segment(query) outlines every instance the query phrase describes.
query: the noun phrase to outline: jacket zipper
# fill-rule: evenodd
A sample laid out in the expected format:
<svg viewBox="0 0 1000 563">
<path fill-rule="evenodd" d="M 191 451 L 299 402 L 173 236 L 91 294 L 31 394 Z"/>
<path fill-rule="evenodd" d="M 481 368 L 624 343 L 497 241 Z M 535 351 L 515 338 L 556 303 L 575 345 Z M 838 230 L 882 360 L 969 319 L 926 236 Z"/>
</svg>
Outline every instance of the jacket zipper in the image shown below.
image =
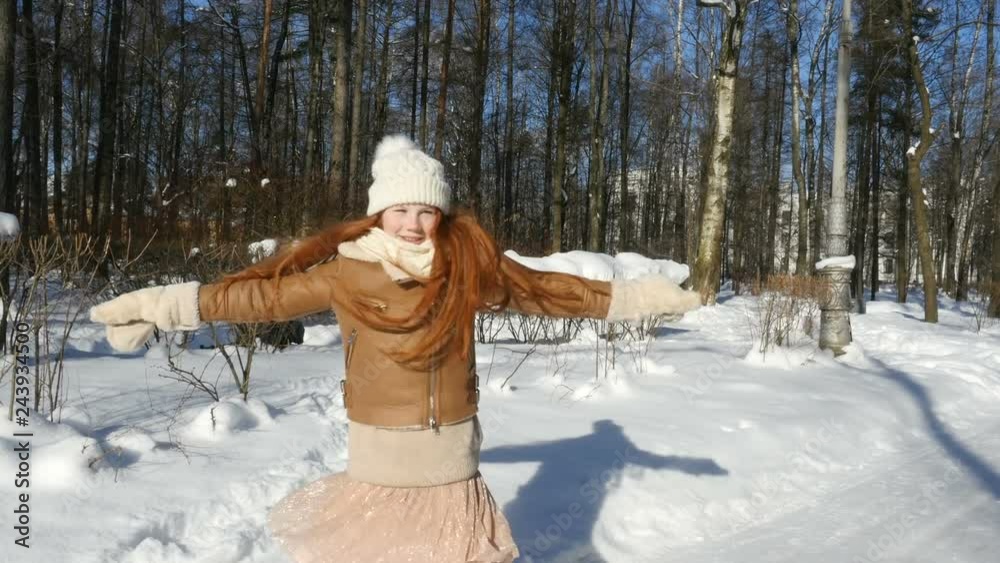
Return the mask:
<svg viewBox="0 0 1000 563">
<path fill-rule="evenodd" d="M 346 368 L 349 368 L 351 361 L 358 332 L 356 328 L 353 328 L 349 336 L 348 341 L 348 346 L 346 356 Z"/>
<path fill-rule="evenodd" d="M 348 338 L 345 359 L 345 377 L 341 381 L 341 390 L 345 407 L 348 407 L 348 399 L 346 391 L 346 384 L 350 365 L 358 332 L 356 328 L 353 328 Z"/>
<path fill-rule="evenodd" d="M 429 422 L 430 428 L 437 434 L 441 433 L 440 432 L 436 415 L 435 402 L 435 392 L 437 384 L 437 366 L 431 368 L 431 380 L 429 397 L 430 403 L 430 413 Z"/>
</svg>

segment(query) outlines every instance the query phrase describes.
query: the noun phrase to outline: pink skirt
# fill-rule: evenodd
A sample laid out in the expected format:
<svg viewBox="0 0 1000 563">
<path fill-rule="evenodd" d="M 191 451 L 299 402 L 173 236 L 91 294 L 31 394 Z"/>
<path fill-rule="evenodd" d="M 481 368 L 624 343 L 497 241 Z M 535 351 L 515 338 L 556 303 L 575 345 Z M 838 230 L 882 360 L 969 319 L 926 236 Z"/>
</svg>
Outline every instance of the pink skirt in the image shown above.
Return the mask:
<svg viewBox="0 0 1000 563">
<path fill-rule="evenodd" d="M 285 497 L 273 508 L 268 517 L 272 534 L 297 563 L 511 563 L 519 554 L 506 519 L 498 508 L 480 473 L 465 481 L 438 486 L 409 488 L 380 486 L 351 479 L 344 471 L 313 481 Z"/>
</svg>

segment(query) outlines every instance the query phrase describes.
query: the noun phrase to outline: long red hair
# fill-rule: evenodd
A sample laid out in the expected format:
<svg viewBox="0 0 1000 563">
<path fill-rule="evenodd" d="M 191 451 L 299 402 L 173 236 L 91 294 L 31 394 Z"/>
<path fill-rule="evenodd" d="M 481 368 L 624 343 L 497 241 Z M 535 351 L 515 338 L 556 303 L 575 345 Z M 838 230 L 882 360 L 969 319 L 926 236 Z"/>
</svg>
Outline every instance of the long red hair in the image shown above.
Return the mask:
<svg viewBox="0 0 1000 563">
<path fill-rule="evenodd" d="M 401 317 L 394 317 L 367 307 L 359 307 L 349 295 L 335 295 L 334 299 L 355 316 L 374 329 L 391 332 L 408 332 L 427 327 L 423 334 L 410 348 L 393 352 L 393 359 L 403 364 L 427 368 L 456 347 L 463 358 L 467 357 L 473 335 L 472 329 L 476 312 L 484 309 L 499 311 L 507 307 L 513 292 L 544 304 L 546 299 L 554 297 L 545 287 L 532 282 L 531 271 L 512 260 L 504 260 L 498 244 L 469 211 L 460 209 L 452 214 L 444 214 L 432 237 L 435 247 L 431 277 L 421 280 L 426 289 L 420 302 L 411 314 Z M 358 238 L 380 223 L 381 213 L 363 218 L 335 224 L 273 256 L 236 273 L 225 276 L 221 282 L 224 286 L 241 280 L 256 279 L 274 279 L 304 271 L 335 256 L 340 243 Z"/>
</svg>

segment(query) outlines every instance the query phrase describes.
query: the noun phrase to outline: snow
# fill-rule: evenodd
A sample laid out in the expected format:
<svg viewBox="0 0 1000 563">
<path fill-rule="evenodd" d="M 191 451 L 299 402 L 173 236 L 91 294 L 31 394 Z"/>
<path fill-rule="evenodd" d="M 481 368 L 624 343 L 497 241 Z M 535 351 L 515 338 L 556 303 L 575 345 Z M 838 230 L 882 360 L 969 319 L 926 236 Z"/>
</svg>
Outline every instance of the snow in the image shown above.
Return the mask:
<svg viewBox="0 0 1000 563">
<path fill-rule="evenodd" d="M 201 410 L 187 426 L 183 428 L 182 433 L 191 442 L 209 442 L 223 440 L 230 437 L 238 432 L 248 432 L 260 426 L 268 426 L 273 425 L 274 421 L 269 412 L 269 407 L 260 400 L 252 398 L 244 402 L 241 397 L 237 396 L 207 406 Z"/>
<path fill-rule="evenodd" d="M 584 251 L 573 251 L 552 254 L 544 257 L 532 257 L 522 256 L 512 250 L 506 250 L 506 255 L 528 267 L 536 270 L 561 272 L 604 281 L 616 279 L 633 279 L 646 274 L 655 273 L 666 276 L 676 283 L 681 284 L 690 276 L 690 266 L 666 259 L 652 259 L 637 253 L 623 252 L 612 256 L 607 254 Z"/>
<path fill-rule="evenodd" d="M 925 324 L 918 294 L 897 305 L 894 294 L 881 292 L 865 314 L 851 316 L 854 341 L 838 359 L 812 345 L 754 355 L 746 315 L 758 298 L 723 292 L 716 306 L 703 308 L 656 328 L 645 355 L 628 339 L 618 340 L 613 371 L 603 372 L 595 358 L 595 329 L 565 343 L 516 344 L 500 333 L 501 346 L 477 344 L 483 434 L 481 470 L 523 553 L 547 563 L 602 560 L 611 563 L 814 562 L 983 563 L 1000 549 L 1000 357 L 1000 324 L 974 332 L 972 307 L 941 296 L 939 324 Z M 192 346 L 181 354 L 182 365 L 210 377 L 221 393 L 220 402 L 166 377 L 163 351 L 113 356 L 103 343 L 104 328 L 84 319 L 70 334 L 70 351 L 66 358 L 67 402 L 55 424 L 31 412 L 31 550 L 17 551 L 17 562 L 132 563 L 291 563 L 266 529 L 266 515 L 278 500 L 304 484 L 346 467 L 347 421 L 340 394 L 343 347 L 336 324 L 307 325 L 305 345 L 255 355 L 250 400 L 245 403 L 214 350 Z M 13 537 L 17 433 L 27 430 L 4 420 L 0 423 L 0 490 L 8 503 L 0 513 L 0 527 Z M 543 264 L 611 274 L 636 274 L 617 257 L 567 253 L 541 259 Z M 499 383 L 517 368 L 510 386 Z"/>
<path fill-rule="evenodd" d="M 16 238 L 20 233 L 20 225 L 16 216 L 5 212 L 0 212 L 0 240 Z"/>
<path fill-rule="evenodd" d="M 234 178 L 228 178 L 225 184 L 225 187 L 229 188 L 236 187 L 237 183 L 236 179 Z"/>
<path fill-rule="evenodd" d="M 279 245 L 278 241 L 274 239 L 266 239 L 259 241 L 248 244 L 248 253 L 256 259 L 254 261 L 267 257 L 273 256 L 276 252 Z"/>
<path fill-rule="evenodd" d="M 815 263 L 816 270 L 822 270 L 826 268 L 847 268 L 854 269 L 856 262 L 854 255 L 847 255 L 849 256 L 831 257 L 827 258 Z"/>
</svg>

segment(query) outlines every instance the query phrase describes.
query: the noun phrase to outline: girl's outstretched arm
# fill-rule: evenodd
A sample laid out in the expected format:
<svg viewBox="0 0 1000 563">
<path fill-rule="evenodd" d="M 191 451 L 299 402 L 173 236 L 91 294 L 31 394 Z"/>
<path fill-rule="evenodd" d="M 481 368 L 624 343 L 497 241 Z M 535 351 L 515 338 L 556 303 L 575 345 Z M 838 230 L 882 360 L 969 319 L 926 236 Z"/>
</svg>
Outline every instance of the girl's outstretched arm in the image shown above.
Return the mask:
<svg viewBox="0 0 1000 563">
<path fill-rule="evenodd" d="M 155 327 L 165 331 L 194 330 L 209 321 L 257 322 L 288 320 L 331 309 L 340 263 L 336 259 L 319 265 L 307 271 L 276 278 L 238 280 L 231 283 L 202 284 L 196 281 L 144 288 L 124 294 L 91 308 L 90 320 L 107 324 L 107 339 L 115 349 L 122 351 L 134 350 L 146 341 Z"/>
<path fill-rule="evenodd" d="M 504 255 L 501 260 L 501 267 L 508 276 L 526 280 L 532 289 L 513 287 L 508 308 L 521 313 L 559 317 L 575 317 L 607 319 L 611 321 L 638 320 L 644 317 L 660 314 L 682 314 L 697 308 L 701 305 L 699 293 L 685 290 L 665 276 L 658 274 L 649 274 L 630 280 L 616 279 L 609 282 L 589 279 L 565 273 L 533 270 Z"/>
<path fill-rule="evenodd" d="M 572 318 L 605 318 L 611 301 L 611 282 L 594 280 L 565 273 L 534 270 L 504 255 L 501 258 L 501 268 L 507 277 L 525 280 L 529 288 L 523 288 L 512 283 L 511 297 L 507 308 L 522 314 Z"/>
<path fill-rule="evenodd" d="M 227 286 L 223 283 L 204 284 L 199 287 L 197 298 L 200 321 L 260 322 L 289 320 L 331 309 L 334 289 L 341 262 L 335 259 L 317 266 L 310 270 L 273 279 L 255 279 L 234 281 Z"/>
</svg>

